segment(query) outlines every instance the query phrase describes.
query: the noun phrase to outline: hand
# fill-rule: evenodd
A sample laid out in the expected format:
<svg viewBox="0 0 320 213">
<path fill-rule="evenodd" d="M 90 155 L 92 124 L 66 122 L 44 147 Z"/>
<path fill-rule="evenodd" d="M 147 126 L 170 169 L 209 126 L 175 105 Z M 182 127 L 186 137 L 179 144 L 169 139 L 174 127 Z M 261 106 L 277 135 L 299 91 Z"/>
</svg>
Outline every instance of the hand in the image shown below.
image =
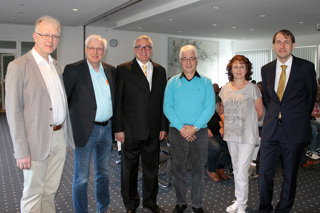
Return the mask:
<svg viewBox="0 0 320 213">
<path fill-rule="evenodd" d="M 208 137 L 213 137 L 213 135 L 210 129 L 208 129 Z"/>
<path fill-rule="evenodd" d="M 193 142 L 196 138 L 196 137 L 197 136 L 193 135 L 185 139 L 189 142 Z"/>
<path fill-rule="evenodd" d="M 190 139 L 190 137 L 196 133 L 196 131 L 194 127 L 194 126 L 189 125 L 187 126 L 183 125 L 183 127 L 180 131 L 180 135 L 186 139 L 186 140 Z M 192 141 L 196 138 L 194 136 L 194 139 Z"/>
<path fill-rule="evenodd" d="M 29 156 L 22 158 L 16 160 L 16 164 L 18 168 L 23 169 L 21 170 L 25 169 L 29 170 L 31 167 L 31 157 Z"/>
<path fill-rule="evenodd" d="M 160 131 L 159 137 L 159 141 L 162 141 L 165 137 L 167 134 L 167 132 L 165 131 Z"/>
<path fill-rule="evenodd" d="M 122 143 L 123 144 L 125 140 L 125 136 L 124 132 L 120 132 L 116 133 L 116 140 Z"/>
</svg>

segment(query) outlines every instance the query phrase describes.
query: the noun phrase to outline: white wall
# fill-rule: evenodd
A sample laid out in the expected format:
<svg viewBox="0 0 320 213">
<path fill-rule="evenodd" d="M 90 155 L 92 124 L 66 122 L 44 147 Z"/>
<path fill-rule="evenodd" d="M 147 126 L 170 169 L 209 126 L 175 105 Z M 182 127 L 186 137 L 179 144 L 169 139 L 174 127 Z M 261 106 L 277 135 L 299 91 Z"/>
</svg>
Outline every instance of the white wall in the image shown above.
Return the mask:
<svg viewBox="0 0 320 213">
<path fill-rule="evenodd" d="M 232 42 L 232 48 L 233 52 L 243 50 L 254 50 L 267 49 L 271 49 L 273 48 L 272 41 L 272 35 L 271 34 L 270 39 L 257 40 L 235 41 Z M 295 36 L 296 43 L 296 47 L 304 46 L 319 45 L 320 45 L 320 33 L 316 34 L 303 36 Z"/>
<path fill-rule="evenodd" d="M 154 44 L 152 56 L 152 60 L 167 68 L 168 60 L 168 37 L 173 37 L 219 41 L 219 70 L 213 72 L 219 72 L 218 79 L 212 79 L 212 82 L 217 83 L 221 86 L 227 82 L 227 77 L 225 69 L 228 62 L 232 56 L 232 44 L 230 40 L 215 39 L 211 38 L 188 37 L 154 33 L 139 32 L 112 30 L 105 30 L 105 28 L 95 27 L 86 27 L 86 36 L 93 34 L 98 34 L 108 39 L 108 41 L 114 38 L 118 40 L 118 44 L 115 48 L 108 45 L 106 55 L 103 60 L 105 62 L 115 66 L 119 64 L 134 59 L 133 48 L 133 42 L 139 35 L 146 34 L 151 38 Z M 84 42 L 83 27 L 62 27 L 61 39 L 57 50 L 58 60 L 63 69 L 65 65 L 83 59 L 83 52 Z M 33 41 L 32 35 L 34 31 L 34 26 L 18 25 L 0 24 L 0 40 Z M 20 57 L 20 50 L 18 47 L 17 52 L 17 56 Z"/>
</svg>

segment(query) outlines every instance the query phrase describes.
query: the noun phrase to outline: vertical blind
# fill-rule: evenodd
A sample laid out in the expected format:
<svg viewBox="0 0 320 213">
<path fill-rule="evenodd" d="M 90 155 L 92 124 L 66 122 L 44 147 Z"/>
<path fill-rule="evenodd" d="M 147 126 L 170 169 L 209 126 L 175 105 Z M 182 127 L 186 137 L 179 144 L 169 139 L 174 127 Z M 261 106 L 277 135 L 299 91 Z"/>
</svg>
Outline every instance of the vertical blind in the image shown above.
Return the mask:
<svg viewBox="0 0 320 213">
<path fill-rule="evenodd" d="M 241 51 L 237 51 L 236 50 L 235 55 L 243 55 L 249 59 L 253 66 L 253 72 L 252 79 L 257 81 L 257 82 L 261 81 L 261 75 L 260 71 L 262 66 L 270 62 L 271 61 L 276 59 L 276 55 L 273 49 L 270 51 L 269 49 L 265 49 L 263 50 L 257 50 Z M 293 55 L 297 57 L 305 59 L 314 63 L 317 76 L 320 76 L 319 73 L 319 54 L 318 47 L 319 46 L 315 45 L 313 46 L 295 47 L 295 48 L 292 52 Z"/>
</svg>

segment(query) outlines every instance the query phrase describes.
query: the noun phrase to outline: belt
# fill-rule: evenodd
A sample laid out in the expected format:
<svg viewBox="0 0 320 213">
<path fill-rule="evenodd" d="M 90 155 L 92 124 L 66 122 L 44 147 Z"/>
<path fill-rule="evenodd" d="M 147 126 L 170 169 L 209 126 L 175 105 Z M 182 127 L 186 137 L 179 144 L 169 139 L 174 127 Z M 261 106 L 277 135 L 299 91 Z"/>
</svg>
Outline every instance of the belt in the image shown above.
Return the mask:
<svg viewBox="0 0 320 213">
<path fill-rule="evenodd" d="M 62 124 L 55 126 L 53 126 L 53 131 L 57 131 L 61 129 L 62 128 Z"/>
<path fill-rule="evenodd" d="M 283 119 L 279 118 L 277 119 L 277 123 L 281 125 L 282 124 L 282 120 Z"/>
<path fill-rule="evenodd" d="M 108 119 L 107 121 L 101 122 L 94 121 L 94 123 L 93 121 L 94 125 L 104 126 L 108 125 L 109 121 Z"/>
</svg>

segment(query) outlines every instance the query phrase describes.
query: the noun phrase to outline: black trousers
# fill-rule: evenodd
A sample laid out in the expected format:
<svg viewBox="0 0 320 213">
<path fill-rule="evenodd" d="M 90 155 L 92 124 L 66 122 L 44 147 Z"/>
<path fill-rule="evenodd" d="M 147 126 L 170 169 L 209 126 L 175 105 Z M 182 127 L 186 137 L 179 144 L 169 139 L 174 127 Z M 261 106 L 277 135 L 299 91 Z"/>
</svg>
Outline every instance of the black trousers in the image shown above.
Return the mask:
<svg viewBox="0 0 320 213">
<path fill-rule="evenodd" d="M 145 140 L 137 140 L 126 138 L 124 143 L 121 148 L 121 192 L 124 204 L 127 209 L 135 210 L 139 207 L 140 201 L 138 192 L 137 187 L 139 164 L 140 157 L 141 155 L 141 163 L 143 175 L 143 182 L 142 186 L 143 190 L 143 206 L 152 206 L 157 204 L 158 184 L 159 155 L 159 138 L 151 139 L 149 138 Z"/>
<path fill-rule="evenodd" d="M 300 163 L 301 156 L 304 150 L 305 144 L 307 144 L 303 142 L 299 143 L 291 143 L 287 137 L 281 124 L 278 124 L 272 137 L 269 141 L 264 141 L 262 140 L 260 148 L 260 160 L 259 183 L 260 201 L 259 212 L 266 213 L 273 212 L 273 207 L 271 203 L 273 196 L 273 190 L 274 184 L 273 179 L 275 175 L 275 169 L 280 155 L 282 155 L 284 170 L 284 179 L 282 185 L 279 203 L 277 205 L 275 209 L 275 213 L 288 213 L 291 209 L 294 203 L 295 196 L 296 192 L 297 176 L 298 171 Z"/>
</svg>

